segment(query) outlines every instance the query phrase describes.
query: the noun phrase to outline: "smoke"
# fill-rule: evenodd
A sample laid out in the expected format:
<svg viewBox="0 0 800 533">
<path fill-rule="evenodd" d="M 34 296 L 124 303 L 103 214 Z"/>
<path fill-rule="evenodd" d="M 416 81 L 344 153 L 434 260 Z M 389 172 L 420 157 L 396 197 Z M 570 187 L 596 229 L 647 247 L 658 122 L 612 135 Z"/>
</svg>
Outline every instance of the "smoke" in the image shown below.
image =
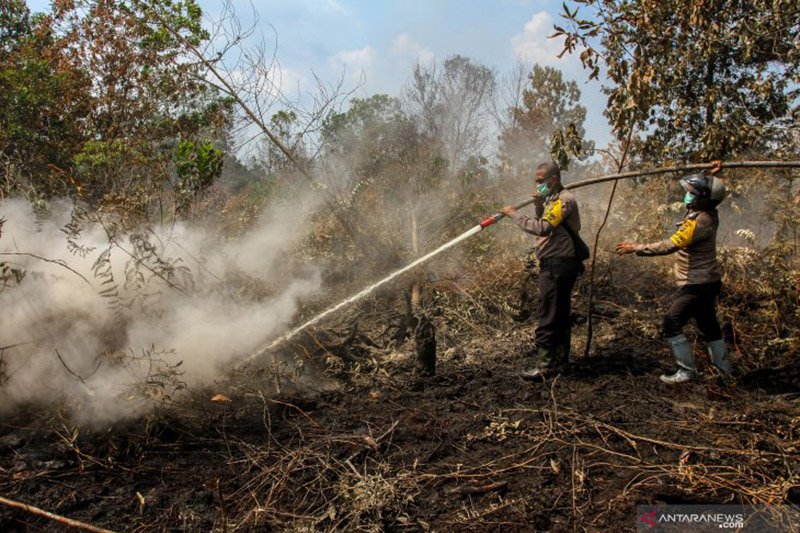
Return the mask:
<svg viewBox="0 0 800 533">
<path fill-rule="evenodd" d="M 0 240 L 0 262 L 26 273 L 18 285 L 8 273 L 0 290 L 0 416 L 27 404 L 64 404 L 83 422 L 102 423 L 134 416 L 151 407 L 154 400 L 173 394 L 176 389 L 208 381 L 234 360 L 241 359 L 290 326 L 302 298 L 320 292 L 321 278 L 317 268 L 288 270 L 283 260 L 304 234 L 304 217 L 321 202 L 316 196 L 269 207 L 251 232 L 236 241 L 218 242 L 206 228 L 181 224 L 155 230 L 148 236 L 156 255 L 137 262 L 129 256 L 136 247 L 130 236 L 118 237 L 110 247 L 107 230 L 98 224 L 86 225 L 77 242 L 86 252 L 69 251 L 64 227 L 70 220 L 71 204 L 52 204 L 48 217 L 36 217 L 28 203 L 12 200 L 3 203 L 0 213 L 6 220 Z M 246 287 L 257 287 L 258 299 L 244 291 L 236 292 L 224 281 L 247 279 Z"/>
</svg>

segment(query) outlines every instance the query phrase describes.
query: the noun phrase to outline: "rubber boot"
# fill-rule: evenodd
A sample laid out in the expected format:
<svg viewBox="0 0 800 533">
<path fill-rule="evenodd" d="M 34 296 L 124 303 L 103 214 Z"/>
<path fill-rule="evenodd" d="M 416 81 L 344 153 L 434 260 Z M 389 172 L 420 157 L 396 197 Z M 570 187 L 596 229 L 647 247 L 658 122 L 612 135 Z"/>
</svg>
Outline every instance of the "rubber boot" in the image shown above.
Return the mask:
<svg viewBox="0 0 800 533">
<path fill-rule="evenodd" d="M 724 380 L 730 380 L 732 376 L 732 367 L 728 357 L 726 345 L 723 339 L 708 342 L 708 351 L 712 362 L 719 372 Z"/>
<path fill-rule="evenodd" d="M 681 334 L 676 336 L 668 338 L 667 339 L 674 356 L 678 369 L 673 375 L 663 375 L 659 378 L 666 383 L 675 384 L 687 382 L 695 377 L 695 373 L 694 360 L 692 352 L 692 346 L 685 335 Z"/>
<path fill-rule="evenodd" d="M 539 347 L 537 350 L 537 358 L 534 366 L 521 372 L 521 378 L 528 380 L 534 380 L 541 379 L 550 374 L 561 365 L 560 356 L 562 349 L 559 345 L 554 347 Z"/>
</svg>

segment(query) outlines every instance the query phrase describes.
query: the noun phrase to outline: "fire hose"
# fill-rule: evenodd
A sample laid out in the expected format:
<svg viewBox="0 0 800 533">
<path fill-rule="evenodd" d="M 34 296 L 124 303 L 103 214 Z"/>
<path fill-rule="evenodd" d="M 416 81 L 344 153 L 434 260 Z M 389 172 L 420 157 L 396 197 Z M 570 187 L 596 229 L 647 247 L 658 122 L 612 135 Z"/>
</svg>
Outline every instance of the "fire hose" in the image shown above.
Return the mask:
<svg viewBox="0 0 800 533">
<path fill-rule="evenodd" d="M 260 348 L 241 362 L 239 366 L 249 362 L 293 337 L 297 334 L 318 322 L 327 316 L 366 296 L 379 287 L 424 263 L 446 250 L 497 222 L 506 216 L 503 212 L 498 212 L 486 218 L 477 225 L 431 252 L 419 258 L 336 305 L 325 310 L 306 322 L 282 335 Z M 728 168 L 800 168 L 800 161 L 756 161 L 722 162 L 715 162 L 673 166 L 611 174 L 564 185 L 565 189 L 573 189 L 613 181 L 671 173 L 704 170 L 716 170 Z M 531 198 L 513 207 L 517 211 L 535 202 L 536 198 Z"/>
</svg>

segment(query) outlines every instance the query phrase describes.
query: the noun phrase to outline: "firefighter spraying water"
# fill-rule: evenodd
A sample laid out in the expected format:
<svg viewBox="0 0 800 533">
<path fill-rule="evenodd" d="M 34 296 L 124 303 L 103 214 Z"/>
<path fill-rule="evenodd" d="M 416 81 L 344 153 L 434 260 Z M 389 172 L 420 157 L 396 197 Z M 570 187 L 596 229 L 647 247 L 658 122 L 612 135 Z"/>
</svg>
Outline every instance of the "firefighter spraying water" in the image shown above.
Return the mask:
<svg viewBox="0 0 800 533">
<path fill-rule="evenodd" d="M 261 348 L 250 356 L 249 361 L 285 342 L 304 330 L 339 310 L 369 295 L 376 289 L 395 279 L 399 276 L 427 262 L 436 256 L 478 233 L 505 217 L 504 213 L 495 213 L 462 234 L 429 253 L 419 258 L 402 268 L 396 271 L 336 305 L 326 310 L 299 326 L 287 332 Z M 536 199 L 531 199 L 517 205 L 515 209 L 521 209 L 533 203 Z"/>
<path fill-rule="evenodd" d="M 390 274 L 343 301 L 323 311 L 311 319 L 278 337 L 261 347 L 244 360 L 242 364 L 252 361 L 294 337 L 301 332 L 318 323 L 325 318 L 372 293 L 376 289 L 388 283 L 403 274 L 429 261 L 443 252 L 479 233 L 486 228 L 493 225 L 508 215 L 503 212 L 497 212 L 455 238 L 416 260 Z M 800 168 L 800 161 L 741 161 L 743 162 L 704 163 L 658 168 L 607 175 L 570 184 L 563 185 L 563 189 L 570 190 L 596 184 L 619 180 L 645 177 L 669 173 L 729 168 Z M 539 201 L 538 195 L 508 209 L 503 209 L 508 213 L 515 212 Z"/>
</svg>

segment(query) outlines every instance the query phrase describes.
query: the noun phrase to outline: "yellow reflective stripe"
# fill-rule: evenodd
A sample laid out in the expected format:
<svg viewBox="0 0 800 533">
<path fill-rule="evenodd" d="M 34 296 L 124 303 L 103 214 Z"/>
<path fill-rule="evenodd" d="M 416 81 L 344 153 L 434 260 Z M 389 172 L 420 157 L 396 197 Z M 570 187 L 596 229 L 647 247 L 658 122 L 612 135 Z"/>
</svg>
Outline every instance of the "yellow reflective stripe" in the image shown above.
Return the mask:
<svg viewBox="0 0 800 533">
<path fill-rule="evenodd" d="M 559 198 L 548 206 L 542 218 L 549 223 L 553 228 L 557 227 L 563 220 L 563 215 L 562 202 L 560 198 Z"/>
<path fill-rule="evenodd" d="M 694 233 L 697 223 L 696 219 L 692 219 L 686 218 L 680 228 L 672 235 L 670 239 L 674 244 L 680 248 L 684 248 L 688 246 L 692 243 Z"/>
</svg>

